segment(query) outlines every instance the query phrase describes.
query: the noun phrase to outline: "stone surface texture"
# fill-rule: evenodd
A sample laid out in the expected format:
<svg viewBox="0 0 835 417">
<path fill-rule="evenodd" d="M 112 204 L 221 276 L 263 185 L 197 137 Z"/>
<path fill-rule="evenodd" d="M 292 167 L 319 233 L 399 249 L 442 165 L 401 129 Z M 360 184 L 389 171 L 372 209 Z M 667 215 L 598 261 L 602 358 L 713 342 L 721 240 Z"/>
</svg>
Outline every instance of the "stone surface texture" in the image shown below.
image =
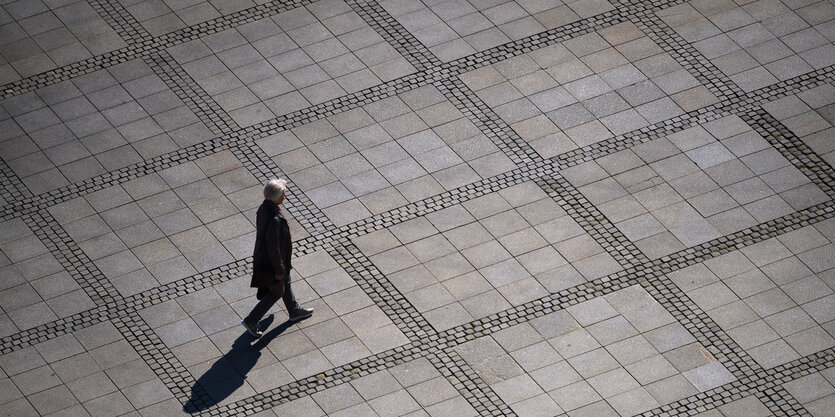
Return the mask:
<svg viewBox="0 0 835 417">
<path fill-rule="evenodd" d="M 834 416 L 835 394 L 835 1 L 820 0 L 5 0 L 0 6 L 0 415 L 15 416 L 319 416 Z M 255 341 L 239 323 L 257 301 L 249 285 L 257 209 L 264 181 L 287 178 L 289 190 L 284 210 L 294 238 L 293 287 L 300 304 L 316 309 L 311 318 L 290 323 L 280 302 L 260 324 L 266 335 Z"/>
</svg>

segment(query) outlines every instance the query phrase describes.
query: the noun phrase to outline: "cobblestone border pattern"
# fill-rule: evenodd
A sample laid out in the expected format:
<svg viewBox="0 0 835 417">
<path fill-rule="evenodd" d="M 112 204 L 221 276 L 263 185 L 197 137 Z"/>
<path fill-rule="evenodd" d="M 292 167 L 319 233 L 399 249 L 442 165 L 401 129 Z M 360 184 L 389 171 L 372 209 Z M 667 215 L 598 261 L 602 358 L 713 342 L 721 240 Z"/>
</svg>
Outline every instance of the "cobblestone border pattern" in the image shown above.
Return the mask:
<svg viewBox="0 0 835 417">
<path fill-rule="evenodd" d="M 409 32 L 377 2 L 373 0 L 346 0 L 346 2 L 365 22 L 379 34 L 418 70 L 422 71 L 440 64 L 439 60 L 419 41 Z"/>
<path fill-rule="evenodd" d="M 704 344 L 718 350 L 713 353 L 731 360 L 723 361 L 737 377 L 760 373 L 758 367 L 745 353 L 742 358 L 726 358 L 737 355 L 738 347 L 666 277 L 655 272 L 655 266 L 661 266 L 663 271 L 676 263 L 676 256 L 684 256 L 688 262 L 692 262 L 694 253 L 698 253 L 699 249 L 685 249 L 683 253 L 661 258 L 666 261 L 661 265 L 647 265 L 647 260 L 636 248 L 634 253 L 629 247 L 635 248 L 623 236 L 611 231 L 615 228 L 598 212 L 592 208 L 592 212 L 584 213 L 573 210 L 569 211 L 575 218 L 579 218 L 584 229 L 593 231 L 595 240 L 599 241 L 610 254 L 619 255 L 618 261 L 631 267 L 622 273 L 615 274 L 618 281 L 628 282 L 635 280 L 645 286 L 670 311 Z M 776 95 L 791 94 L 792 90 L 805 89 L 816 80 L 828 80 L 832 78 L 832 68 L 816 71 L 814 75 L 803 75 L 771 89 L 764 89 L 748 95 L 741 94 L 736 86 L 724 77 L 705 59 L 660 20 L 646 15 L 646 8 L 630 6 L 638 12 L 633 17 L 654 41 L 670 52 L 689 71 L 715 94 L 725 98 L 724 104 L 708 109 L 708 113 L 716 109 L 724 111 L 741 110 L 738 99 L 742 98 L 748 101 L 771 99 Z M 526 165 L 537 162 L 536 158 L 526 159 L 519 155 L 531 156 L 520 143 L 524 143 L 502 122 L 496 122 L 499 118 L 457 79 L 447 78 L 458 74 L 449 68 L 457 68 L 461 72 L 490 63 L 491 59 L 501 60 L 539 47 L 545 44 L 525 43 L 544 33 L 547 41 L 553 41 L 560 33 L 570 38 L 579 34 L 570 32 L 575 26 L 570 25 L 551 31 L 547 31 L 524 40 L 494 48 L 481 54 L 482 59 L 467 57 L 463 59 L 467 66 L 455 66 L 458 62 L 433 69 L 431 75 L 444 74 L 436 83 L 459 108 L 467 109 L 470 113 L 465 113 L 471 120 L 479 121 L 478 127 L 486 133 L 491 131 L 494 135 L 491 139 L 505 145 L 506 154 L 521 160 Z M 347 99 L 340 98 L 313 109 L 305 109 L 299 114 L 274 120 L 253 128 L 242 130 L 228 121 L 232 120 L 200 89 L 193 89 L 196 85 L 166 53 L 157 55 L 152 54 L 142 57 L 150 64 L 155 64 L 155 72 L 168 78 L 163 78 L 181 98 L 186 97 L 193 101 L 186 104 L 200 112 L 201 120 L 209 117 L 212 123 L 206 123 L 217 133 L 226 136 L 209 141 L 215 152 L 230 147 L 229 135 L 237 139 L 242 133 L 247 136 L 240 140 L 252 146 L 252 133 L 256 136 L 277 128 L 287 128 L 287 122 L 303 124 L 304 116 L 321 117 L 345 110 L 345 106 L 335 105 Z M 100 316 L 99 308 L 116 308 L 114 301 L 121 298 L 115 290 L 47 212 L 41 211 L 33 214 L 24 214 L 24 218 L 38 236 L 56 256 L 99 307 L 86 316 L 86 311 L 62 320 L 66 323 L 73 323 L 84 318 Z M 833 193 L 832 182 L 832 169 L 780 123 L 760 108 L 740 115 L 796 166 L 807 168 L 803 171 L 831 197 Z M 193 378 L 176 360 L 146 324 L 134 314 L 115 318 L 130 328 L 137 330 L 131 343 L 178 398 L 182 399 L 186 389 L 191 390 Z M 462 360 L 452 353 L 442 350 L 429 356 L 437 368 L 449 370 L 445 376 L 457 382 L 455 387 L 472 394 L 467 398 L 480 412 L 507 413 L 507 408 Z M 354 275 L 372 275 L 373 281 L 364 281 L 366 293 L 372 290 L 376 293 L 375 302 L 387 303 L 386 299 L 391 297 L 392 293 L 400 294 L 350 242 L 342 241 L 339 245 L 327 247 L 330 252 L 340 258 L 340 264 L 360 263 L 362 269 L 354 269 Z M 423 61 L 433 64 L 431 54 L 427 56 L 424 48 L 416 47 L 414 37 L 402 37 L 402 28 L 392 27 L 385 14 L 373 14 L 374 8 L 364 7 L 356 2 L 352 2 L 353 6 L 367 12 L 363 17 L 376 23 L 375 29 L 387 33 L 384 38 L 411 60 L 426 68 Z M 123 8 L 114 6 L 107 0 L 97 0 L 98 11 L 106 13 L 109 17 L 105 19 L 123 36 L 136 41 L 137 28 L 125 14 Z M 804 410 L 789 394 L 777 386 L 757 394 L 773 411 L 780 410 L 786 413 Z M 808 223 L 810 212 L 816 217 L 827 218 L 832 216 L 833 204 L 829 201 L 812 208 L 794 213 L 771 222 L 784 221 L 779 230 L 784 232 L 799 224 Z M 570 202 L 559 199 L 570 208 L 587 208 L 581 195 L 561 177 L 549 181 L 541 174 L 536 176 L 541 186 L 550 188 L 559 195 L 567 193 L 573 197 Z M 398 326 L 410 332 L 410 340 L 418 335 L 413 330 L 423 327 L 411 320 L 403 320 L 403 314 L 395 315 L 395 311 L 406 310 L 408 319 L 423 318 L 412 309 L 405 308 L 400 304 L 391 305 L 384 305 L 387 315 L 401 318 Z M 770 221 L 730 236 L 747 243 L 770 234 Z M 347 106 L 355 107 L 364 104 L 366 97 L 363 91 L 348 98 Z M 610 17 L 605 14 L 587 19 L 601 19 L 603 28 L 623 16 L 613 12 Z M 725 246 L 724 237 L 710 243 L 710 255 L 723 251 Z M 609 276 L 599 280 L 605 294 L 622 287 L 610 284 Z M 405 88 L 410 89 L 430 79 L 419 74 L 407 77 L 413 82 Z M 595 284 L 584 284 L 584 288 L 575 287 L 565 291 L 575 295 L 595 288 Z M 392 86 L 396 91 L 404 85 L 392 81 L 388 89 L 378 90 L 391 96 Z M 749 231 L 765 227 L 766 233 L 751 238 Z M 537 311 L 544 311 L 547 304 L 541 300 L 536 300 L 532 305 L 538 307 Z M 511 45 L 518 48 L 509 55 L 499 52 Z M 499 317 L 525 320 L 531 318 L 527 316 L 517 316 L 512 314 Z M 596 30 L 598 27 L 586 25 L 574 32 Z M 673 121 L 673 130 L 681 130 L 683 125 Z M 187 151 L 186 158 L 193 159 L 206 154 L 191 155 Z M 434 345 L 441 342 L 433 336 L 428 343 Z M 233 150 L 242 151 L 238 143 L 233 143 Z M 568 302 L 576 303 L 579 298 L 570 296 Z M 659 2 L 652 7 L 661 7 L 669 3 Z M 519 174 L 530 173 L 530 169 L 521 169 Z M 462 188 L 471 196 L 474 189 Z M 378 95 L 367 99 L 372 101 L 383 97 Z M 389 24 L 389 28 L 379 25 L 381 21 Z M 227 17 L 214 20 L 235 21 Z M 108 186 L 94 183 L 94 188 Z M 243 263 L 244 269 L 247 262 L 238 261 L 235 266 Z M 521 182 L 516 175 L 508 177 Z M 42 205 L 55 202 L 42 200 Z M 601 295 L 597 289 L 592 296 Z M 401 42 L 413 46 L 411 50 Z M 546 171 L 553 167 L 540 167 Z M 637 142 L 644 142 L 640 135 Z M 2 349 L 6 350 L 5 338 Z M 742 369 L 735 367 L 741 362 Z M 653 125 L 649 131 L 658 129 Z M 674 51 L 685 51 L 678 55 Z M 259 156 L 258 163 L 264 163 Z M 478 109 L 477 114 L 470 109 Z M 416 213 L 413 209 L 406 213 Z M 202 273 L 193 277 L 203 277 Z M 697 320 L 691 321 L 695 314 Z M 224 114 L 228 120 L 222 120 Z M 627 262 L 628 258 L 636 261 Z M 61 325 L 56 321 L 56 327 Z M 459 340 L 457 335 L 454 342 Z"/>
<path fill-rule="evenodd" d="M 115 0 L 88 0 L 88 2 L 94 9 L 123 40 L 129 45 L 150 41 L 152 37 L 130 13 L 126 10 L 122 4 Z"/>
<path fill-rule="evenodd" d="M 517 166 L 527 165 L 542 160 L 542 159 L 525 140 L 520 137 L 517 133 L 458 78 L 453 77 L 434 83 L 435 87 L 484 134 Z"/>
<path fill-rule="evenodd" d="M 31 198 L 32 194 L 10 167 L 0 158 L 0 197 L 8 204 L 12 202 L 27 198 Z"/>
</svg>

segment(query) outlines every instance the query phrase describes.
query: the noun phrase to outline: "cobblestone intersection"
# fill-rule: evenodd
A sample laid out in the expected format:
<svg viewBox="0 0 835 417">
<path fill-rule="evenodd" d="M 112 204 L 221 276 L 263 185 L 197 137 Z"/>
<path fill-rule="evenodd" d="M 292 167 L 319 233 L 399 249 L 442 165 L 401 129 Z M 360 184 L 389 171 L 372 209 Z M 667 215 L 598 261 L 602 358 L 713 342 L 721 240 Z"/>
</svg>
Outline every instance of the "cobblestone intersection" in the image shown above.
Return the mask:
<svg viewBox="0 0 835 417">
<path fill-rule="evenodd" d="M 513 416 L 835 416 L 835 10 L 831 0 L 2 0 L 0 9 L 0 415 L 7 416 Z M 250 283 L 256 211 L 269 178 L 289 180 L 285 208 L 294 241 L 293 288 L 300 303 L 316 309 L 312 318 L 291 324 L 280 302 L 262 322 L 263 338 L 254 341 L 240 323 L 256 302 Z"/>
</svg>

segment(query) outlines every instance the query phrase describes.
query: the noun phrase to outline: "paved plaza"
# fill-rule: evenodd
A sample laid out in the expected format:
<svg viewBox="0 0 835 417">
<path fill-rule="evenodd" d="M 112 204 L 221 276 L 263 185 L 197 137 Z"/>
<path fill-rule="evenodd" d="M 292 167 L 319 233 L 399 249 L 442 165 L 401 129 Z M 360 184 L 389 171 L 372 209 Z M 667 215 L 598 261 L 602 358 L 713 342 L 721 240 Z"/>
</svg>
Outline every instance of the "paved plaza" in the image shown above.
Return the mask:
<svg viewBox="0 0 835 417">
<path fill-rule="evenodd" d="M 834 0 L 5 0 L 0 2 L 0 415 L 5 416 L 481 416 L 835 416 L 835 22 Z M 301 305 L 316 308 L 313 317 L 292 324 L 280 302 L 261 323 L 265 336 L 255 341 L 239 322 L 257 302 L 250 284 L 256 210 L 269 178 L 286 178 L 289 189 L 284 209 L 294 239 L 293 288 Z"/>
</svg>

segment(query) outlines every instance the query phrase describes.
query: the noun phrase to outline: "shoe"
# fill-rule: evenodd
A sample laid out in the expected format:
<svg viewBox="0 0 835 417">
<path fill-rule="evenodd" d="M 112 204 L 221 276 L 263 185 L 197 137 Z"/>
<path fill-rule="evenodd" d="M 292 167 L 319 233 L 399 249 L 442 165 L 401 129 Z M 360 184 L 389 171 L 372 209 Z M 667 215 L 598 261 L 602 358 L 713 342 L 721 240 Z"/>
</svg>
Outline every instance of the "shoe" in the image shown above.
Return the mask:
<svg viewBox="0 0 835 417">
<path fill-rule="evenodd" d="M 299 308 L 290 313 L 289 321 L 296 321 L 304 319 L 310 317 L 313 313 L 313 308 Z"/>
<path fill-rule="evenodd" d="M 258 328 L 257 324 L 251 324 L 247 323 L 245 319 L 241 321 L 241 322 L 247 330 L 249 334 L 256 338 L 260 338 L 264 334 Z"/>
</svg>

